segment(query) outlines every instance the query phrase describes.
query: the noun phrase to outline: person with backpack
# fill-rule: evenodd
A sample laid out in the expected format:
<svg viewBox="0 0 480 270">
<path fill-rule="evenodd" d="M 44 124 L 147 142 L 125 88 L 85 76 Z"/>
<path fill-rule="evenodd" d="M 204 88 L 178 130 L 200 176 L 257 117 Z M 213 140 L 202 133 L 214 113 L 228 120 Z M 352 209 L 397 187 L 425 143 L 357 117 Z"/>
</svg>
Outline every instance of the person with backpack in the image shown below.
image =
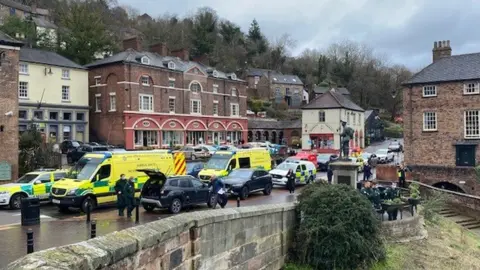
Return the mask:
<svg viewBox="0 0 480 270">
<path fill-rule="evenodd" d="M 211 205 L 213 209 L 215 209 L 217 204 L 218 203 L 223 209 L 225 207 L 228 201 L 228 199 L 227 195 L 224 190 L 225 186 L 222 180 L 218 179 L 216 175 L 212 175 L 211 178 L 209 185 L 211 188 L 212 193 L 211 196 L 212 201 Z"/>
</svg>

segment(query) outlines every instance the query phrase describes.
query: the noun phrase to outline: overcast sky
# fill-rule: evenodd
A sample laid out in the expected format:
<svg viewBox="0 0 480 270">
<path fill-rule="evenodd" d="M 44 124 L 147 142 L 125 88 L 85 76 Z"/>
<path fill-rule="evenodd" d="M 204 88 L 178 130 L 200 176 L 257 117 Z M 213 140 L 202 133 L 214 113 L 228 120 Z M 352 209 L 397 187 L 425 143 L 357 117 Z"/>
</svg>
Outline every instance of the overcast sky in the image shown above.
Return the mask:
<svg viewBox="0 0 480 270">
<path fill-rule="evenodd" d="M 256 18 L 263 32 L 271 40 L 287 32 L 297 42 L 292 54 L 297 55 L 307 48 L 316 49 L 323 49 L 332 43 L 348 39 L 367 44 L 378 52 L 389 56 L 391 62 L 403 64 L 410 68 L 417 70 L 431 63 L 433 42 L 437 40 L 451 40 L 452 54 L 480 52 L 480 30 L 476 30 L 480 24 L 480 0 L 331 0 L 297 0 L 291 1 L 274 0 L 118 0 L 120 5 L 127 4 L 135 7 L 142 13 L 147 13 L 154 18 L 165 13 L 176 14 L 182 16 L 194 13 L 197 8 L 207 6 L 215 9 L 221 18 L 226 18 L 241 26 L 243 30 L 247 31 L 252 20 Z"/>
</svg>

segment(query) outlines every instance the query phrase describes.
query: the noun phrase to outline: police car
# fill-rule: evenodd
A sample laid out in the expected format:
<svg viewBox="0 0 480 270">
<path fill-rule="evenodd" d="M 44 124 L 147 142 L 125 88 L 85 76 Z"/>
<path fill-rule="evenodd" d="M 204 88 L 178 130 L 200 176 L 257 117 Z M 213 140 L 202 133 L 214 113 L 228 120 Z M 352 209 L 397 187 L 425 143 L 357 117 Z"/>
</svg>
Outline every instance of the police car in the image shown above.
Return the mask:
<svg viewBox="0 0 480 270">
<path fill-rule="evenodd" d="M 296 159 L 288 159 L 280 164 L 274 169 L 269 172 L 272 177 L 272 181 L 274 185 L 286 186 L 288 180 L 286 176 L 290 169 L 295 173 L 296 177 L 296 184 L 308 184 L 312 182 L 316 179 L 317 170 L 315 165 L 309 161 L 304 161 Z"/>
<path fill-rule="evenodd" d="M 62 170 L 48 169 L 41 169 L 27 173 L 14 182 L 6 184 L 0 185 L 0 206 L 10 206 L 11 209 L 20 209 L 22 198 L 31 197 L 36 197 L 42 200 L 48 201 L 51 187 L 54 182 L 64 178 L 67 172 Z"/>
</svg>

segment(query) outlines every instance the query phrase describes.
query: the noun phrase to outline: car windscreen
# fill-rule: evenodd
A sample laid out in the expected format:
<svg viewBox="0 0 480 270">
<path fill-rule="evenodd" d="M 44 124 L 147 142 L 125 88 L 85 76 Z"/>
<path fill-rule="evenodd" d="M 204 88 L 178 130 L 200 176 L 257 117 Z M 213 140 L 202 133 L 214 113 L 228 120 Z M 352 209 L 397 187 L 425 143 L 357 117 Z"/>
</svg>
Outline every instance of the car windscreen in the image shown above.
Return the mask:
<svg viewBox="0 0 480 270">
<path fill-rule="evenodd" d="M 233 170 L 228 176 L 228 178 L 235 178 L 246 179 L 250 178 L 253 172 L 254 171 L 248 170 Z"/>
<path fill-rule="evenodd" d="M 72 141 L 71 143 L 73 147 L 79 147 L 80 145 L 80 143 L 76 141 Z"/>
<path fill-rule="evenodd" d="M 328 161 L 330 159 L 330 155 L 318 155 L 317 158 L 318 161 Z"/>
<path fill-rule="evenodd" d="M 24 184 L 29 183 L 37 177 L 38 177 L 39 174 L 28 174 L 24 175 L 16 181 L 16 183 L 20 183 Z"/>
<path fill-rule="evenodd" d="M 201 167 L 201 163 L 187 163 L 186 167 L 186 171 L 189 172 L 193 170 L 193 169 L 197 167 Z"/>
<path fill-rule="evenodd" d="M 95 152 L 100 151 L 109 151 L 108 147 L 93 147 L 93 151 Z"/>
<path fill-rule="evenodd" d="M 103 158 L 88 158 L 82 157 L 76 164 L 76 165 L 69 170 L 65 177 L 65 178 L 74 179 L 80 181 L 88 179 L 90 179 L 97 168 L 99 164 L 103 163 Z"/>
<path fill-rule="evenodd" d="M 227 168 L 228 163 L 233 155 L 231 154 L 214 154 L 210 160 L 205 164 L 204 168 L 207 169 L 223 170 Z"/>
<path fill-rule="evenodd" d="M 275 168 L 275 169 L 284 170 L 290 170 L 288 169 L 296 170 L 297 164 L 298 163 L 289 163 L 285 162 L 283 163 L 282 163 Z"/>
<path fill-rule="evenodd" d="M 388 154 L 388 150 L 386 149 L 379 149 L 381 150 L 377 150 L 376 153 L 379 154 L 386 154 L 384 155 Z"/>
</svg>

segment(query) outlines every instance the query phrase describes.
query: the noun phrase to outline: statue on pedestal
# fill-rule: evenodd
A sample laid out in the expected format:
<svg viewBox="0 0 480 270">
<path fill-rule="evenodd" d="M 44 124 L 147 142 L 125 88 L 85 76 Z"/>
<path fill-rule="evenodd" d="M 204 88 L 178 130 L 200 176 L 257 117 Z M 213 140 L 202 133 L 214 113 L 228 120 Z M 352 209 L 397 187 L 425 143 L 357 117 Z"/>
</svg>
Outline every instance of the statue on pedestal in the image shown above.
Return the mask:
<svg viewBox="0 0 480 270">
<path fill-rule="evenodd" d="M 340 135 L 340 159 L 348 159 L 349 155 L 349 143 L 352 138 L 353 140 L 354 134 L 354 130 L 346 125 L 347 124 L 345 121 L 341 121 L 341 123 L 343 130 L 341 134 Z"/>
</svg>

